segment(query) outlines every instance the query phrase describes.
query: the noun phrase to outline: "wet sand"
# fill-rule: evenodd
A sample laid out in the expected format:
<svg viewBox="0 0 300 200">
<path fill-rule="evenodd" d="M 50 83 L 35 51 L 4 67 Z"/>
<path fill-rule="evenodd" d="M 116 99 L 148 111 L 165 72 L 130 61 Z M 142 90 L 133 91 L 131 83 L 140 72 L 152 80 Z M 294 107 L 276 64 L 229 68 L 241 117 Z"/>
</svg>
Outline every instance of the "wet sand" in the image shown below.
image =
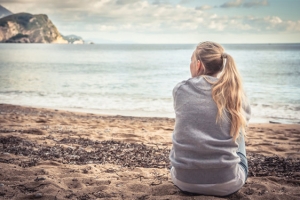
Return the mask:
<svg viewBox="0 0 300 200">
<path fill-rule="evenodd" d="M 168 157 L 171 146 L 171 136 L 174 125 L 174 119 L 164 118 L 152 118 L 113 116 L 105 116 L 93 114 L 0 104 L 0 199 L 124 199 L 290 199 L 300 199 L 300 125 L 274 124 L 249 124 L 246 141 L 249 166 L 249 177 L 244 187 L 236 193 L 224 198 L 207 196 L 194 196 L 181 192 L 171 181 L 168 169 L 170 165 Z"/>
</svg>

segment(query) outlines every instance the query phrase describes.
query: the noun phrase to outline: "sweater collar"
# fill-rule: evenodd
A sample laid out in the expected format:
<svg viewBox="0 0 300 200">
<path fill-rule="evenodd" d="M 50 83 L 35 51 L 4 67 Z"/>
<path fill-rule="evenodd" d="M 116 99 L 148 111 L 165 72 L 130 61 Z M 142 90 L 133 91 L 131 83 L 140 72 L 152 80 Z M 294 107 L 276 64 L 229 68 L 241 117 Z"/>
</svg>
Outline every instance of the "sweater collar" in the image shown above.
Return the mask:
<svg viewBox="0 0 300 200">
<path fill-rule="evenodd" d="M 190 79 L 193 84 L 195 84 L 196 87 L 203 90 L 211 90 L 212 86 L 211 82 L 212 83 L 214 83 L 218 81 L 218 78 L 216 77 L 204 75 L 200 75 L 202 76 L 198 76 Z"/>
</svg>

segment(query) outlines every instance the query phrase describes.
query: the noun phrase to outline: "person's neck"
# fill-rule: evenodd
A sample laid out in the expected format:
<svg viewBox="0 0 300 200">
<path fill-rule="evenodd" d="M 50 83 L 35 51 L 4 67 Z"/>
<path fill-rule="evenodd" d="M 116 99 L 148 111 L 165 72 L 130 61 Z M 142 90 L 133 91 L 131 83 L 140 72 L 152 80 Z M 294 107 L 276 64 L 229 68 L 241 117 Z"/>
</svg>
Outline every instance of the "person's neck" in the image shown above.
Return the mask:
<svg viewBox="0 0 300 200">
<path fill-rule="evenodd" d="M 217 78 L 218 74 L 217 72 L 216 74 L 210 75 L 204 74 L 200 74 L 200 76 L 208 76 Z"/>
</svg>

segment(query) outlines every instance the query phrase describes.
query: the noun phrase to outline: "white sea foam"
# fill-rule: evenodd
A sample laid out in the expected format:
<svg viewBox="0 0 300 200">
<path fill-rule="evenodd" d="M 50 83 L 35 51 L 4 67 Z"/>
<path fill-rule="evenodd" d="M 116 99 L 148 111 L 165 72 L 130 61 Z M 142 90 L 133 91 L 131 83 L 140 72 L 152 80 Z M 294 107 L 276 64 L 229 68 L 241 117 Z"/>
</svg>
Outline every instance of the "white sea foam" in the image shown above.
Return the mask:
<svg viewBox="0 0 300 200">
<path fill-rule="evenodd" d="M 44 45 L 2 44 L 0 48 L 0 103 L 5 103 L 34 106 L 71 109 L 107 114 L 143 116 L 153 116 L 174 117 L 172 97 L 172 89 L 179 82 L 189 78 L 189 64 L 194 45 L 85 45 L 81 46 L 61 45 Z M 252 122 L 265 121 L 285 121 L 299 124 L 300 118 L 299 114 L 300 104 L 300 45 L 284 45 L 271 46 L 258 45 L 225 45 L 226 51 L 234 57 L 244 80 L 244 86 L 252 108 Z"/>
</svg>

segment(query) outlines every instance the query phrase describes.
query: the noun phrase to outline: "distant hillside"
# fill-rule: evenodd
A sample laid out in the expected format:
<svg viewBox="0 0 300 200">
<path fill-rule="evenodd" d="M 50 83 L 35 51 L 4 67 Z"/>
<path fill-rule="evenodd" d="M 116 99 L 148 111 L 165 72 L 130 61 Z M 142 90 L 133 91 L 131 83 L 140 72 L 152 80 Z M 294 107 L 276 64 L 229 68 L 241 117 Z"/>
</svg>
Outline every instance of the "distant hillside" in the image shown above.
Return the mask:
<svg viewBox="0 0 300 200">
<path fill-rule="evenodd" d="M 12 15 L 13 13 L 7 9 L 0 5 L 0 18 L 5 17 L 9 15 Z"/>
<path fill-rule="evenodd" d="M 84 40 L 79 36 L 75 35 L 69 35 L 65 36 L 61 36 L 70 43 L 73 44 L 84 44 Z"/>
<path fill-rule="evenodd" d="M 0 42 L 17 43 L 68 43 L 68 41 L 64 39 L 55 26 L 48 17 L 48 16 L 44 14 L 34 15 L 27 13 L 19 13 L 17 14 L 13 14 L 0 19 Z"/>
</svg>

